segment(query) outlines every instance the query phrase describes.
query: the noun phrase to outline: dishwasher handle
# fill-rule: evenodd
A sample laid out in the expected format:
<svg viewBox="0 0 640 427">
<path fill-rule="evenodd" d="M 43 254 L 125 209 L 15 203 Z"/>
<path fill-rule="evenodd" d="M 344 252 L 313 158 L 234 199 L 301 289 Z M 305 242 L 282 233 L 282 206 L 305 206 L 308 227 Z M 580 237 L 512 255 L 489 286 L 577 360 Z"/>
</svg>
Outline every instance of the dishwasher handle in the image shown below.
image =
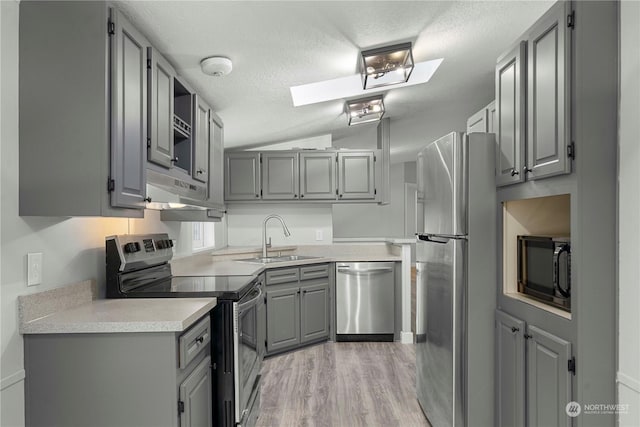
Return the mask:
<svg viewBox="0 0 640 427">
<path fill-rule="evenodd" d="M 380 268 L 360 269 L 352 269 L 346 266 L 338 266 L 337 270 L 341 273 L 351 274 L 355 275 L 374 274 L 379 274 L 393 272 L 393 268 L 389 267 Z"/>
</svg>

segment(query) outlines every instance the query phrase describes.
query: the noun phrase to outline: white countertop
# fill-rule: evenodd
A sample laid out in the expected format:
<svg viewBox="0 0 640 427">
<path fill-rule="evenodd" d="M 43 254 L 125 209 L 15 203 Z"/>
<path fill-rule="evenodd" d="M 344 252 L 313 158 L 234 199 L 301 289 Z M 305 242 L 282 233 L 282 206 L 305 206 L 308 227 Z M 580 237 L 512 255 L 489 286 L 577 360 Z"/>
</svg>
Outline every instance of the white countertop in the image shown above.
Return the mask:
<svg viewBox="0 0 640 427">
<path fill-rule="evenodd" d="M 96 300 L 20 324 L 20 334 L 105 333 L 179 332 L 186 330 L 199 319 L 210 311 L 216 304 L 216 298 L 165 298 L 137 299 L 118 299 Z"/>
</svg>

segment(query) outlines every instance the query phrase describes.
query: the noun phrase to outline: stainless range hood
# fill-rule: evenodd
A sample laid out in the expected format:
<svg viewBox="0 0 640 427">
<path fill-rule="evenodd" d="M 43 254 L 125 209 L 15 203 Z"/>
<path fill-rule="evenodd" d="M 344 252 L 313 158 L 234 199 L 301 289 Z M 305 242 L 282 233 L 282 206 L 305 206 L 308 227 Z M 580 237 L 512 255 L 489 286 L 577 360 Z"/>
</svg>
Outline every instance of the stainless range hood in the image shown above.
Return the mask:
<svg viewBox="0 0 640 427">
<path fill-rule="evenodd" d="M 150 199 L 145 208 L 161 211 L 161 219 L 167 221 L 220 221 L 224 213 L 221 209 L 211 206 L 207 199 L 207 185 L 203 183 L 194 183 L 147 168 L 147 195 Z"/>
</svg>

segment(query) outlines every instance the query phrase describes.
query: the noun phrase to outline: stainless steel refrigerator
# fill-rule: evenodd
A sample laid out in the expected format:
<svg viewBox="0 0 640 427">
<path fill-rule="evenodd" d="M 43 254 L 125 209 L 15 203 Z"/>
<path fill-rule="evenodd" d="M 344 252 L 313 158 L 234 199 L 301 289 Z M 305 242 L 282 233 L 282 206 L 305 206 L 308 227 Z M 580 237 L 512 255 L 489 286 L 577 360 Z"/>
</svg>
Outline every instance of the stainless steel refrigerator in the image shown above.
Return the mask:
<svg viewBox="0 0 640 427">
<path fill-rule="evenodd" d="M 418 159 L 418 209 L 423 220 L 418 219 L 416 329 L 417 398 L 426 416 L 434 427 L 453 426 L 494 426 L 494 314 L 497 295 L 496 271 L 497 207 L 494 172 L 495 140 L 493 134 L 475 133 L 451 133 L 426 146 L 420 153 Z"/>
</svg>

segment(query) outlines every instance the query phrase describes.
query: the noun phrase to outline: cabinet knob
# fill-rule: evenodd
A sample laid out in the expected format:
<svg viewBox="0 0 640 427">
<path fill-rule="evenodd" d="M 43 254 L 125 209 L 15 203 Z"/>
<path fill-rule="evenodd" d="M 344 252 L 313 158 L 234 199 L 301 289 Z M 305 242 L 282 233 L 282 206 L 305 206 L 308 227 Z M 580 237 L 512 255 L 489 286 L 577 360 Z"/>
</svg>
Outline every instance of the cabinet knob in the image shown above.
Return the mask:
<svg viewBox="0 0 640 427">
<path fill-rule="evenodd" d="M 519 175 L 519 171 L 518 171 L 514 168 L 513 167 L 510 173 L 512 177 L 516 175 Z"/>
<path fill-rule="evenodd" d="M 148 197 L 142 200 L 146 201 L 144 202 L 151 203 L 152 199 L 151 197 Z"/>
<path fill-rule="evenodd" d="M 259 194 L 256 194 L 255 197 L 258 198 L 260 197 Z"/>
<path fill-rule="evenodd" d="M 298 197 L 297 194 L 294 194 L 294 198 L 297 198 Z"/>
<path fill-rule="evenodd" d="M 340 193 L 339 198 L 342 198 L 344 196 L 341 194 Z"/>
<path fill-rule="evenodd" d="M 304 195 L 302 194 L 301 193 L 300 198 L 304 198 Z"/>
<path fill-rule="evenodd" d="M 511 327 L 511 331 L 514 333 L 520 330 L 518 329 L 520 328 L 515 327 Z"/>
<path fill-rule="evenodd" d="M 205 171 L 201 169 L 199 169 L 195 172 L 198 174 L 203 174 Z"/>
<path fill-rule="evenodd" d="M 534 171 L 526 166 L 524 166 L 523 171 L 525 174 Z"/>
<path fill-rule="evenodd" d="M 179 161 L 179 158 L 177 156 L 171 159 L 172 164 L 173 163 L 175 163 Z"/>
<path fill-rule="evenodd" d="M 528 339 L 533 338 L 533 335 L 532 335 L 525 333 L 524 336 L 525 339 Z"/>
<path fill-rule="evenodd" d="M 202 344 L 204 340 L 204 337 L 199 337 L 195 340 L 200 344 Z"/>
</svg>

